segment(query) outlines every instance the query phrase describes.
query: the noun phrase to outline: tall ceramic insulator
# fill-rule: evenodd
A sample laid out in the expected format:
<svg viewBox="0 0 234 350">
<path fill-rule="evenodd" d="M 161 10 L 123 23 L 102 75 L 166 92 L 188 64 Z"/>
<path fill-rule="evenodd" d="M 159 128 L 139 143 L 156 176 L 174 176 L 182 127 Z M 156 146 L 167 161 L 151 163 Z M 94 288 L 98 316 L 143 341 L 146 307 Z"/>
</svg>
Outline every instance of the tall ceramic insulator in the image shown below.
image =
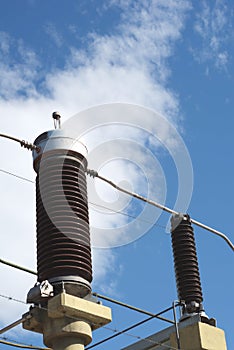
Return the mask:
<svg viewBox="0 0 234 350">
<path fill-rule="evenodd" d="M 171 221 L 172 226 L 171 231 L 172 244 L 174 260 L 174 266 L 176 279 L 178 298 L 184 302 L 183 313 L 185 314 L 200 313 L 203 309 L 202 303 L 203 299 L 197 255 L 194 234 L 189 215 L 185 214 L 180 214 L 178 215 L 173 215 Z"/>
<path fill-rule="evenodd" d="M 34 169 L 37 173 L 36 182 L 36 202 L 37 224 L 37 257 L 38 283 L 47 280 L 53 285 L 55 292 L 60 293 L 63 288 L 68 293 L 82 297 L 89 293 L 91 288 L 90 284 L 92 280 L 92 269 L 90 239 L 86 179 L 85 171 L 87 164 L 86 158 L 87 154 L 86 147 L 80 142 L 66 135 L 62 129 L 45 132 L 35 140 L 35 144 L 40 148 L 40 152 L 33 151 Z"/>
</svg>

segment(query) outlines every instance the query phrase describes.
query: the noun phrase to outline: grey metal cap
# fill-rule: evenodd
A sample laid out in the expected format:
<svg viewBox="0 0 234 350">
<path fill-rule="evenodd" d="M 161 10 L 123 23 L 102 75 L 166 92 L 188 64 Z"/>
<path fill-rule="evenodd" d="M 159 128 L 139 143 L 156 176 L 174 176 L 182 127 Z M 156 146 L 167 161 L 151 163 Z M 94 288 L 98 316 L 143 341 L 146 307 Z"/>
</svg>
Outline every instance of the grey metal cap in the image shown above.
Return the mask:
<svg viewBox="0 0 234 350">
<path fill-rule="evenodd" d="M 183 220 L 187 219 L 188 217 L 188 215 L 187 214 L 179 213 L 177 214 L 173 214 L 171 217 L 171 232 L 173 232 L 181 222 Z"/>
<path fill-rule="evenodd" d="M 39 135 L 34 142 L 34 144 L 41 148 L 39 152 L 33 151 L 33 160 L 35 161 L 38 157 L 42 156 L 43 153 L 55 150 L 63 150 L 72 151 L 76 152 L 80 154 L 85 158 L 87 157 L 88 152 L 86 146 L 80 141 L 73 137 L 64 130 L 62 129 L 54 129 L 56 130 L 52 130 L 42 133 L 44 134 Z"/>
</svg>

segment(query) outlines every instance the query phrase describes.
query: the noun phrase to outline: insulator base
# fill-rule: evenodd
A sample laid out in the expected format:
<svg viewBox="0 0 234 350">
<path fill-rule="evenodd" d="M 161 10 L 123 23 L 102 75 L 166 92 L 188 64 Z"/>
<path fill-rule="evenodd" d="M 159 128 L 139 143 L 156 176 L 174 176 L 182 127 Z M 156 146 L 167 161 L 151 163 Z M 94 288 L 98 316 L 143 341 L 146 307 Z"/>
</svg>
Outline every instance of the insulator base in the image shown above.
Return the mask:
<svg viewBox="0 0 234 350">
<path fill-rule="evenodd" d="M 91 284 L 87 282 L 89 281 L 83 279 L 76 276 L 58 276 L 60 277 L 50 279 L 49 281 L 53 286 L 54 291 L 54 295 L 60 294 L 60 293 L 64 292 L 71 295 L 75 296 L 84 297 L 91 292 Z"/>
</svg>

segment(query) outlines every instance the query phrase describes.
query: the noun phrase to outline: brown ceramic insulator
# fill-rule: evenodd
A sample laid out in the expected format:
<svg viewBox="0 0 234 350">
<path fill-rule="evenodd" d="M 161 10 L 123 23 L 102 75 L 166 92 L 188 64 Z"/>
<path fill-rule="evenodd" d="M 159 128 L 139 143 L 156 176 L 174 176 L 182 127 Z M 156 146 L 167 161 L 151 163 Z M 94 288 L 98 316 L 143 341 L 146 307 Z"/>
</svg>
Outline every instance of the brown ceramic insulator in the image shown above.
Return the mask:
<svg viewBox="0 0 234 350">
<path fill-rule="evenodd" d="M 203 301 L 202 291 L 199 270 L 196 249 L 194 234 L 191 224 L 189 216 L 184 215 L 184 217 L 177 227 L 173 230 L 171 234 L 174 259 L 174 264 L 178 296 L 179 299 L 185 301 L 186 304 L 190 304 L 191 302 L 195 302 L 199 304 Z"/>
<path fill-rule="evenodd" d="M 86 180 L 84 165 L 80 156 L 74 152 L 65 154 L 64 152 L 50 152 L 47 156 L 46 152 L 40 159 L 37 173 L 36 186 L 37 222 L 37 255 L 38 281 L 41 282 L 45 280 L 54 280 L 59 281 L 60 275 L 62 283 L 64 276 L 75 282 L 80 278 L 86 282 L 88 286 L 92 280 L 92 269 L 88 210 Z"/>
</svg>

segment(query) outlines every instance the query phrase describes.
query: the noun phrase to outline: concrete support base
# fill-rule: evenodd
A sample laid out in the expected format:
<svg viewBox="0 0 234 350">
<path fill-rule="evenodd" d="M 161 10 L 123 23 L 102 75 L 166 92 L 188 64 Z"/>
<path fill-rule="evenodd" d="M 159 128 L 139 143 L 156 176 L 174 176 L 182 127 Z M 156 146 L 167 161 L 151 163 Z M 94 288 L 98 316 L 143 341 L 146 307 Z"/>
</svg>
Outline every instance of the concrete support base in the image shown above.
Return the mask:
<svg viewBox="0 0 234 350">
<path fill-rule="evenodd" d="M 46 316 L 44 320 L 43 333 L 43 339 L 46 346 L 56 350 L 63 349 L 69 350 L 77 348 L 83 350 L 85 345 L 89 344 L 92 340 L 92 330 L 90 324 L 85 321 L 74 321 L 69 318 L 65 317 L 57 319 L 52 319 Z"/>
<path fill-rule="evenodd" d="M 23 328 L 32 331 L 43 334 L 43 339 L 46 346 L 56 350 L 84 350 L 84 347 L 92 341 L 92 330 L 97 329 L 110 322 L 111 322 L 111 309 L 107 307 L 64 293 L 61 293 L 48 301 L 47 309 L 35 307 L 26 314 L 32 317 L 23 323 Z"/>
<path fill-rule="evenodd" d="M 191 350 L 227 350 L 225 335 L 223 330 L 210 325 L 205 323 L 198 322 L 192 325 L 186 327 L 179 330 L 180 340 L 180 344 L 182 349 Z M 170 337 L 170 346 L 177 347 L 175 332 Z"/>
<path fill-rule="evenodd" d="M 196 314 L 178 323 L 179 332 L 180 340 L 180 348 L 184 350 L 227 350 L 224 331 L 212 325 L 202 322 L 202 318 L 200 314 Z M 133 344 L 123 348 L 122 350 L 166 350 L 166 347 L 173 349 L 177 349 L 178 347 L 175 330 L 175 326 L 171 326 L 169 327 L 149 336 L 148 338 L 139 341 Z M 153 341 L 155 344 L 154 346 Z"/>
<path fill-rule="evenodd" d="M 77 344 L 77 339 L 75 338 L 66 338 L 61 340 L 61 339 L 54 341 L 53 346 L 52 348 L 58 350 L 64 350 L 62 349 L 71 350 L 84 350 L 84 345 L 80 344 L 82 343 Z"/>
</svg>

